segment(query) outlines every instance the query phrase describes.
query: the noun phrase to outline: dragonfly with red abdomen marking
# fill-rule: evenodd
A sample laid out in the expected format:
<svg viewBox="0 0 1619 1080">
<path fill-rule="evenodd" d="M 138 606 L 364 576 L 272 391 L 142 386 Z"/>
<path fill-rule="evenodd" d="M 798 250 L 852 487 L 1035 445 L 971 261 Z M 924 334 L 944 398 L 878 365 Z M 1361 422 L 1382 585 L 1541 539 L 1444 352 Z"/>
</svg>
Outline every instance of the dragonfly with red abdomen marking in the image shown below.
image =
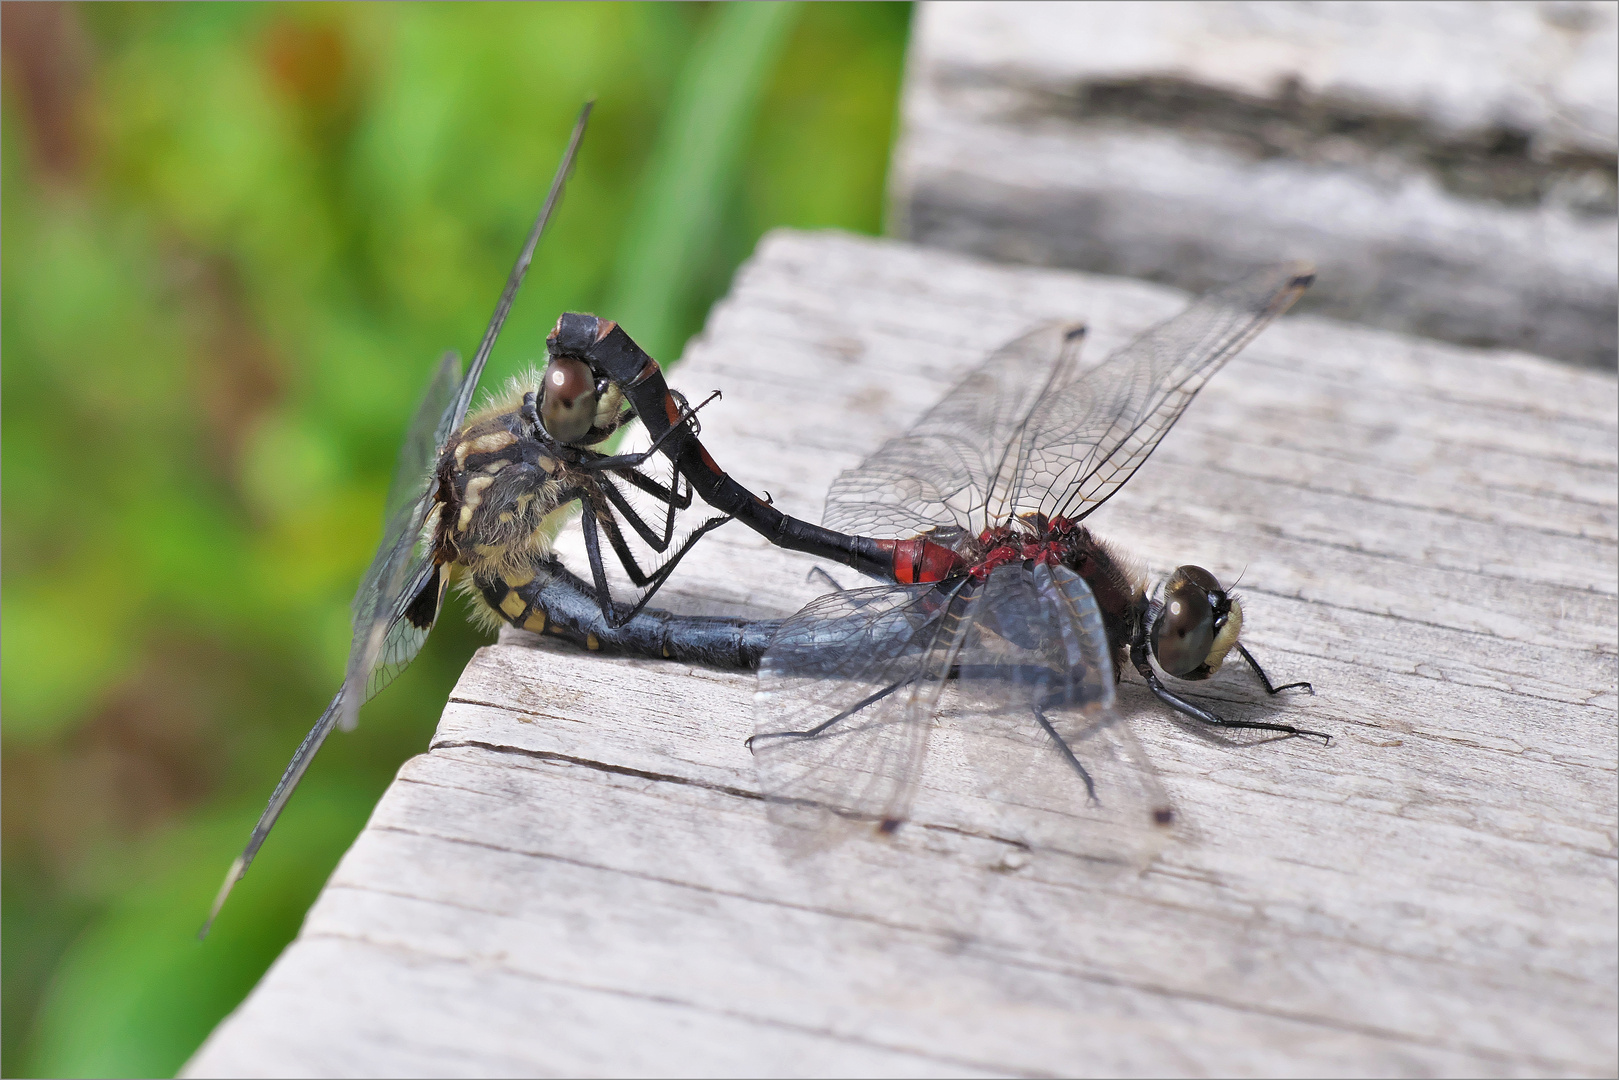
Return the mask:
<svg viewBox="0 0 1619 1080">
<path fill-rule="evenodd" d="M 1133 666 L 1158 700 L 1211 727 L 1328 737 L 1290 724 L 1228 719 L 1174 692 L 1163 679 L 1206 680 L 1236 651 L 1270 695 L 1308 683 L 1274 686 L 1239 638 L 1244 619 L 1240 601 L 1204 568 L 1184 564 L 1152 588 L 1140 566 L 1082 523 L 1132 478 L 1214 372 L 1297 299 L 1314 277 L 1303 264 L 1289 263 L 1208 294 L 1087 370 L 1078 364 L 1083 327 L 1054 324 L 1026 334 L 993 354 L 912 427 L 834 481 L 820 527 L 788 517 L 731 479 L 679 416 L 678 403 L 654 362 L 616 324 L 584 315 L 564 315 L 548 342 L 553 357 L 573 358 L 619 389 L 695 492 L 781 546 L 845 563 L 892 584 L 824 596 L 785 621 L 761 659 L 754 749 L 766 793 L 779 816 L 868 821 L 888 833 L 907 817 L 946 684 L 976 718 L 964 738 L 978 741 L 977 756 L 1022 779 L 1001 789 L 1012 804 L 1079 789 L 1085 804 L 1054 814 L 1059 823 L 1109 811 L 1122 831 L 1149 838 L 1166 830 L 1176 816 L 1112 703 L 1119 671 Z M 1040 782 L 1023 775 L 1041 755 L 1026 752 L 1042 744 L 1060 767 Z"/>
</svg>

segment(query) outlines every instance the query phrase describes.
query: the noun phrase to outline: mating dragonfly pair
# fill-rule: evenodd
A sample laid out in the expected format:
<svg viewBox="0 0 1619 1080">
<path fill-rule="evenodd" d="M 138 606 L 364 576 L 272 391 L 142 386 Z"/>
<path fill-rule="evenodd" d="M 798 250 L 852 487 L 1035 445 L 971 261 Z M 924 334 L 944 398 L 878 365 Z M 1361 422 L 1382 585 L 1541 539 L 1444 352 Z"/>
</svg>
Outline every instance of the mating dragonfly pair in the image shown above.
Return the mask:
<svg viewBox="0 0 1619 1080">
<path fill-rule="evenodd" d="M 343 686 L 299 747 L 215 901 L 209 924 L 257 852 L 322 742 L 413 659 L 439 615 L 450 580 L 459 578 L 492 620 L 565 637 L 588 648 L 759 670 L 755 735 L 748 741 L 777 821 L 814 831 L 836 821 L 892 832 L 907 818 L 947 686 L 977 745 L 972 764 L 1007 802 L 1031 801 L 1031 760 L 1053 761 L 1078 810 L 1056 816 L 1059 828 L 1102 806 L 1128 830 L 1163 833 L 1175 814 L 1113 705 L 1118 673 L 1128 664 L 1170 708 L 1208 725 L 1327 737 L 1286 724 L 1226 719 L 1170 690 L 1161 677 L 1208 679 L 1235 650 L 1271 694 L 1308 684 L 1273 685 L 1240 640 L 1242 605 L 1204 568 L 1182 565 L 1154 589 L 1135 562 L 1090 532 L 1082 522 L 1128 481 L 1216 370 L 1292 303 L 1312 279 L 1305 266 L 1280 266 L 1210 294 L 1087 370 L 1078 364 L 1082 327 L 1043 326 L 996 351 L 911 428 L 834 481 L 820 527 L 786 515 L 730 478 L 701 443 L 695 412 L 621 327 L 590 315 L 564 314 L 547 340 L 548 367 L 468 419 L 468 409 L 487 358 L 564 186 L 588 121 L 588 103 L 466 375 L 452 353 L 441 362 L 402 448 L 379 551 L 354 600 L 354 640 Z M 826 595 L 783 621 L 676 615 L 646 606 L 686 553 L 707 532 L 736 519 L 783 547 L 850 566 L 887 584 Z M 592 580 L 572 575 L 549 549 L 558 519 L 578 503 Z M 634 418 L 652 439 L 644 452 L 608 455 L 597 448 Z M 602 539 L 639 593 L 631 603 L 612 597 Z M 676 525 L 695 495 L 719 512 L 682 535 Z M 660 457 L 670 465 L 666 482 L 651 470 Z"/>
</svg>

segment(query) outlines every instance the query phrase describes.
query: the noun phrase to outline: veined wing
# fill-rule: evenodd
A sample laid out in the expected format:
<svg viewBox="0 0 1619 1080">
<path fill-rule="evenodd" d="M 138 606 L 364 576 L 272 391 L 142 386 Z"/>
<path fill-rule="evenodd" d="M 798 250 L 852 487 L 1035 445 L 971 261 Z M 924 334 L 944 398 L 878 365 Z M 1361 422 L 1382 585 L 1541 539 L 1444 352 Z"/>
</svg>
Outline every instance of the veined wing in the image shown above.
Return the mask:
<svg viewBox="0 0 1619 1080">
<path fill-rule="evenodd" d="M 1017 460 L 1015 451 L 1031 412 L 1041 400 L 1065 386 L 1072 379 L 1084 329 L 1078 324 L 1051 324 L 1027 333 L 994 352 L 904 434 L 886 442 L 858 466 L 841 474 L 831 485 L 822 524 L 838 531 L 878 537 L 910 537 L 936 526 L 955 525 L 976 534 L 989 524 L 999 522 L 1014 488 L 1010 483 Z"/>
<path fill-rule="evenodd" d="M 1298 298 L 1314 277 L 1308 264 L 1292 263 L 1264 270 L 1197 299 L 1186 310 L 1149 330 L 1093 368 L 1040 400 L 1023 434 L 1018 460 L 1015 513 L 1037 511 L 1081 520 L 1113 495 L 1148 457 L 1210 377 Z"/>
<path fill-rule="evenodd" d="M 785 828 L 792 846 L 811 847 L 825 843 L 839 820 L 891 829 L 906 818 L 925 755 L 935 704 L 960 642 L 961 621 L 970 607 L 977 583 L 966 579 L 947 586 L 884 586 L 822 596 L 784 622 L 761 661 L 755 706 L 756 732 L 750 743 L 773 821 Z"/>
<path fill-rule="evenodd" d="M 442 442 L 437 433 L 453 415 L 464 381 L 461 375 L 459 357 L 451 351 L 442 358 L 402 445 L 389 493 L 383 538 L 352 602 L 354 634 L 338 718 L 339 727 L 352 730 L 359 707 L 392 679 L 415 656 L 433 623 L 430 619 L 418 627 L 404 620 L 405 609 L 418 596 L 432 566 L 424 526 L 438 484 L 432 473 Z M 386 672 L 380 680 L 373 678 L 383 660 Z M 409 629 L 402 634 L 398 629 L 402 623 Z M 398 639 L 388 648 L 390 636 Z"/>
<path fill-rule="evenodd" d="M 462 387 L 459 356 L 450 351 L 442 357 L 403 442 L 387 499 L 388 512 L 383 539 L 353 601 L 355 636 L 345 682 L 295 752 L 240 856 L 233 862 L 199 936 L 205 936 L 236 882 L 243 876 L 327 736 L 338 726 L 351 726 L 360 705 L 380 688 L 366 684 L 380 656 L 385 683 L 414 657 L 431 626 L 415 627 L 402 615 L 429 572 L 437 573 L 422 543 L 424 517 L 432 500 L 434 480 L 431 471 L 440 443 L 436 433 L 450 412 Z M 365 677 L 354 679 L 355 670 L 364 669 Z"/>
<path fill-rule="evenodd" d="M 394 509 L 393 492 L 418 490 L 403 478 L 406 467 L 415 467 L 419 459 L 414 439 L 408 439 L 400 457 L 400 472 L 390 490 L 390 515 L 381 547 L 354 600 L 354 637 L 343 688 L 339 724 L 345 731 L 354 728 L 360 706 L 389 683 L 418 653 L 437 617 L 447 583 L 444 569 L 431 565 L 422 535 L 435 481 L 424 475 L 417 500 L 405 499 Z M 430 469 L 445 441 L 461 426 L 484 367 L 574 164 L 593 102 L 584 103 L 546 199 L 511 272 L 470 367 L 438 414 L 426 460 Z M 433 399 L 447 373 L 442 365 L 427 397 Z M 430 412 L 425 401 L 416 421 L 423 424 Z"/>
<path fill-rule="evenodd" d="M 1168 837 L 1175 816 L 1150 764 L 1114 704 L 1114 668 L 1101 613 L 1087 582 L 1063 566 L 1009 564 L 994 571 L 985 583 L 956 661 L 956 693 L 947 695 L 935 745 L 957 744 L 965 768 L 976 776 L 987 799 L 981 825 L 1034 851 L 1070 856 L 1101 867 L 1122 869 L 1144 865 Z"/>
<path fill-rule="evenodd" d="M 469 406 L 480 376 L 551 216 L 560 199 L 568 177 L 572 170 L 594 102 L 593 98 L 583 105 L 545 200 L 498 301 L 497 306 L 468 371 L 467 379 L 455 404 L 456 411 L 449 427 L 439 433 L 441 443 L 459 426 Z"/>
<path fill-rule="evenodd" d="M 379 547 L 379 552 L 389 549 L 390 541 L 396 542 L 408 525 L 408 511 L 428 493 L 438 455 L 446 437 L 440 430 L 452 416 L 454 404 L 464 383 L 459 354 L 449 350 L 440 359 L 408 428 L 400 449 L 385 503 L 383 543 Z"/>
<path fill-rule="evenodd" d="M 929 810 L 929 819 L 1015 840 L 1036 851 L 1063 854 L 1114 867 L 1139 866 L 1163 843 L 1174 814 L 1134 736 L 1113 709 L 1115 685 L 1106 632 L 1096 601 L 1084 580 L 1065 568 L 1008 564 L 981 583 L 967 579 L 948 586 L 884 587 L 824 596 L 785 623 L 761 663 L 753 750 L 770 812 L 790 847 L 816 847 L 838 837 L 840 822 L 891 828 L 907 818 L 924 770 L 939 769 L 940 804 Z"/>
<path fill-rule="evenodd" d="M 447 580 L 444 569 L 432 563 L 422 538 L 435 491 L 431 469 L 448 437 L 461 426 L 485 364 L 573 166 L 593 104 L 588 100 L 581 109 L 546 199 L 505 286 L 469 370 L 459 379 L 459 359 L 452 353 L 443 357 L 408 431 L 387 497 L 384 537 L 353 601 L 354 635 L 343 685 L 296 751 L 242 853 L 231 866 L 199 936 L 205 936 L 236 882 L 243 876 L 315 754 L 334 727 L 354 728 L 360 706 L 385 686 L 417 655 L 441 608 Z"/>
</svg>

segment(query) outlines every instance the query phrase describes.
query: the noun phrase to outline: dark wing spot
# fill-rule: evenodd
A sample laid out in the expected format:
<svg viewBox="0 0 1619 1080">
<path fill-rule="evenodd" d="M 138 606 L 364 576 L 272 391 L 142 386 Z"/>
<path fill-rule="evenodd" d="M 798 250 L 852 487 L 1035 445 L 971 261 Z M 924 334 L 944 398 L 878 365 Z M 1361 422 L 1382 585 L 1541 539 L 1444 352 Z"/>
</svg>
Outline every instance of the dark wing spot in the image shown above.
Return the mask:
<svg viewBox="0 0 1619 1080">
<path fill-rule="evenodd" d="M 417 629 L 428 630 L 433 626 L 438 612 L 439 584 L 442 567 L 435 566 L 432 573 L 404 611 L 405 618 Z"/>
</svg>

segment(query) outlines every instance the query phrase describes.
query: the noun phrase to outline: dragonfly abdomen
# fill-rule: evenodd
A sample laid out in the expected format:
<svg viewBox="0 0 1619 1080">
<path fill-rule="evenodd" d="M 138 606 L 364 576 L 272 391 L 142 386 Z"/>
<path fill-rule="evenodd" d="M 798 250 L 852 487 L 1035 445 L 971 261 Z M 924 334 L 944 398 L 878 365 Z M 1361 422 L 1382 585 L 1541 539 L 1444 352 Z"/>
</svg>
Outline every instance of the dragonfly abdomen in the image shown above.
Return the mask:
<svg viewBox="0 0 1619 1080">
<path fill-rule="evenodd" d="M 753 669 L 778 628 L 781 620 L 751 620 L 730 617 L 682 615 L 646 608 L 619 626 L 609 625 L 593 588 L 566 570 L 553 556 L 536 564 L 528 573 L 501 577 L 475 577 L 472 582 L 478 596 L 501 620 L 521 629 L 557 636 L 590 650 L 652 656 L 728 668 Z"/>
</svg>

